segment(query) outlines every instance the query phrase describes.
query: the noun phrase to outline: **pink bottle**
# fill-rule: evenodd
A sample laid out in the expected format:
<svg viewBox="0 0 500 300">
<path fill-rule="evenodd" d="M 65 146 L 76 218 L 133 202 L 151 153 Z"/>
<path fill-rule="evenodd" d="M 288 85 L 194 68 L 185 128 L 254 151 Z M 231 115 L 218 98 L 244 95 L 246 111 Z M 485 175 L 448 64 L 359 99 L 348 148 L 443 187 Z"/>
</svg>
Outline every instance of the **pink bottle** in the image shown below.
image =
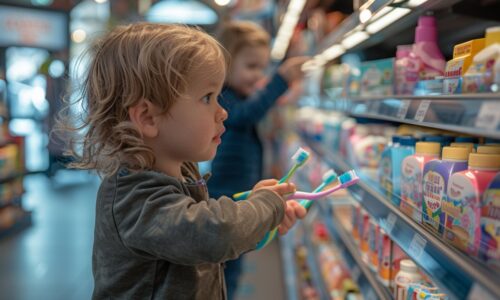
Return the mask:
<svg viewBox="0 0 500 300">
<path fill-rule="evenodd" d="M 403 160 L 401 168 L 401 197 L 400 208 L 402 212 L 411 217 L 418 223 L 422 223 L 423 177 L 424 166 L 431 160 L 439 159 L 441 149 L 441 145 L 436 142 L 417 142 L 416 145 L 415 154 L 407 157 Z"/>
<path fill-rule="evenodd" d="M 489 154 L 471 153 L 469 156 L 469 166 L 467 170 L 453 174 L 449 180 L 447 190 L 447 195 L 450 208 L 448 215 L 446 216 L 445 233 L 444 237 L 458 248 L 472 255 L 477 255 L 481 238 L 481 203 L 483 194 L 486 189 L 495 176 L 500 170 L 500 155 Z"/>
<path fill-rule="evenodd" d="M 418 79 L 418 74 L 420 63 L 415 67 L 415 61 L 410 60 L 410 56 L 412 49 L 413 45 L 397 45 L 396 58 L 394 64 L 394 89 L 396 95 L 412 95 L 413 91 Z M 413 66 L 411 65 L 413 62 Z"/>
<path fill-rule="evenodd" d="M 443 76 L 444 74 L 446 63 L 445 59 L 438 46 L 437 41 L 437 34 L 436 21 L 433 16 L 421 16 L 418 21 L 418 25 L 416 29 L 415 38 L 415 44 L 413 45 L 412 52 L 410 55 L 411 60 L 416 60 L 420 63 L 416 63 L 419 67 L 419 80 L 433 79 L 437 76 Z"/>
</svg>

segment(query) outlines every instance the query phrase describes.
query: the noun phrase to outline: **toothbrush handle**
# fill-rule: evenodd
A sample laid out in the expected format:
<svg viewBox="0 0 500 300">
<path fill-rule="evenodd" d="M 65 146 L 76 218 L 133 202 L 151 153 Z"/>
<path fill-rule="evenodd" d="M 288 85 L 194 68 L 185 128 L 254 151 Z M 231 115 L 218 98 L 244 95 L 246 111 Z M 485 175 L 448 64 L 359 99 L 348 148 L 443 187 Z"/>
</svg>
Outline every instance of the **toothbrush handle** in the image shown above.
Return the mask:
<svg viewBox="0 0 500 300">
<path fill-rule="evenodd" d="M 260 250 L 266 246 L 277 236 L 278 229 L 277 227 L 272 230 L 266 233 L 265 237 L 257 244 L 256 250 Z M 304 208 L 309 209 L 313 202 L 314 201 L 306 200 L 302 200 L 299 202 Z M 326 185 L 325 183 L 321 183 L 313 192 L 318 192 L 322 190 Z"/>
<path fill-rule="evenodd" d="M 286 182 L 290 179 L 290 177 L 294 175 L 294 173 L 298 170 L 299 166 L 296 164 L 295 163 L 285 176 L 280 179 L 278 183 L 279 184 Z"/>
<path fill-rule="evenodd" d="M 293 165 L 293 166 L 286 175 L 279 180 L 278 184 L 280 184 L 288 181 L 293 174 L 297 171 L 299 166 L 296 164 Z M 233 199 L 238 201 L 247 199 L 250 195 L 252 191 L 253 190 L 247 190 L 249 191 L 240 192 L 233 195 Z"/>
<path fill-rule="evenodd" d="M 305 199 L 301 199 L 299 203 L 307 210 L 310 208 L 313 202 L 313 201 Z M 325 182 L 323 182 L 313 190 L 313 193 L 315 193 L 319 192 L 324 189 L 327 185 Z"/>
<path fill-rule="evenodd" d="M 324 197 L 334 192 L 352 185 L 358 182 L 360 178 L 354 178 L 352 180 L 340 185 L 338 185 L 322 192 L 316 193 L 296 192 L 293 194 L 287 197 L 287 200 L 298 199 L 316 200 L 320 198 Z"/>
<path fill-rule="evenodd" d="M 252 191 L 250 190 L 248 191 L 242 192 L 234 194 L 233 197 L 234 200 L 238 201 L 247 199 L 250 195 Z"/>
</svg>

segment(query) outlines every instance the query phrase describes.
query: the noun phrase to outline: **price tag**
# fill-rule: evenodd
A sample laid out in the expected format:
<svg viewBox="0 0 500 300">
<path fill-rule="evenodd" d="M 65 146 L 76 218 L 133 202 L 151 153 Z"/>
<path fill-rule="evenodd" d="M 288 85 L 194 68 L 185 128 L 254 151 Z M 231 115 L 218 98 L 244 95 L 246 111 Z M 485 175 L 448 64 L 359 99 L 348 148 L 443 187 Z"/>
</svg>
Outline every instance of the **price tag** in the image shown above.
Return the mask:
<svg viewBox="0 0 500 300">
<path fill-rule="evenodd" d="M 476 283 L 475 282 L 467 298 L 469 300 L 474 300 L 478 299 L 485 300 L 492 300 L 497 299 L 499 298 L 495 297 L 488 291 L 482 286 Z"/>
<path fill-rule="evenodd" d="M 420 259 L 420 258 L 424 252 L 425 247 L 427 242 L 424 238 L 417 233 L 415 233 L 410 244 L 409 248 L 409 252 L 410 256 L 416 260 Z"/>
<path fill-rule="evenodd" d="M 414 118 L 415 120 L 421 122 L 424 120 L 431 103 L 431 101 L 429 100 L 422 100 L 420 103 L 417 111 Z"/>
<path fill-rule="evenodd" d="M 405 119 L 407 113 L 410 105 L 410 100 L 402 100 L 396 116 L 396 118 L 401 119 Z"/>
<path fill-rule="evenodd" d="M 397 221 L 397 218 L 395 214 L 391 212 L 387 215 L 386 227 L 385 229 L 387 234 L 390 235 Z"/>
<path fill-rule="evenodd" d="M 496 101 L 487 101 L 481 105 L 481 108 L 476 119 L 475 126 L 481 128 L 495 130 L 497 129 L 500 123 L 500 103 Z"/>
</svg>

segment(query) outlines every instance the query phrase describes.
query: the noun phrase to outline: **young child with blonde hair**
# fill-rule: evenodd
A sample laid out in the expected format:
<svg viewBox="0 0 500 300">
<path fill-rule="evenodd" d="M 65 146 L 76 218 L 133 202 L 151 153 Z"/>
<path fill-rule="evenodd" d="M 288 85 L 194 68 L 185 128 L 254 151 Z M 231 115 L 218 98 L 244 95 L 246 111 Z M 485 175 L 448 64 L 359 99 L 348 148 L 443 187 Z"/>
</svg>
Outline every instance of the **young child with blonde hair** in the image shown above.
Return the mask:
<svg viewBox="0 0 500 300">
<path fill-rule="evenodd" d="M 292 82 L 303 77 L 301 66 L 306 61 L 307 57 L 296 57 L 285 60 L 270 77 L 269 81 L 264 88 L 258 90 L 257 85 L 264 77 L 270 61 L 270 36 L 264 29 L 255 23 L 242 21 L 232 21 L 223 25 L 217 37 L 221 44 L 231 54 L 231 62 L 223 91 L 220 97 L 220 103 L 229 113 L 228 119 L 224 123 L 226 130 L 217 154 L 211 164 L 213 174 L 208 184 L 211 197 L 218 197 L 248 190 L 263 177 L 263 147 L 257 131 L 257 124 L 265 117 L 267 113 L 276 103 L 279 97 L 285 93 Z M 242 268 L 242 260 L 238 260 L 227 262 L 226 276 L 229 299 L 233 299 Z"/>
<path fill-rule="evenodd" d="M 80 147 L 80 155 L 73 151 L 78 160 L 71 165 L 77 168 L 96 170 L 103 178 L 97 195 L 95 229 L 92 262 L 95 286 L 92 299 L 226 299 L 222 263 L 255 248 L 266 232 L 277 226 L 283 234 L 300 218 L 304 217 L 306 211 L 294 201 L 285 201 L 283 196 L 294 191 L 294 184 L 279 184 L 273 179 L 260 181 L 253 188 L 252 196 L 240 203 L 222 195 L 217 199 L 209 198 L 205 181 L 200 175 L 195 162 L 209 160 L 214 157 L 224 132 L 223 122 L 229 117 L 217 100 L 226 76 L 226 61 L 224 49 L 212 38 L 199 30 L 184 26 L 139 23 L 117 28 L 98 41 L 92 49 L 93 57 L 84 81 L 80 100 L 86 109 L 83 116 L 66 115 L 61 121 L 62 128 L 74 134 L 71 143 L 73 149 Z"/>
</svg>

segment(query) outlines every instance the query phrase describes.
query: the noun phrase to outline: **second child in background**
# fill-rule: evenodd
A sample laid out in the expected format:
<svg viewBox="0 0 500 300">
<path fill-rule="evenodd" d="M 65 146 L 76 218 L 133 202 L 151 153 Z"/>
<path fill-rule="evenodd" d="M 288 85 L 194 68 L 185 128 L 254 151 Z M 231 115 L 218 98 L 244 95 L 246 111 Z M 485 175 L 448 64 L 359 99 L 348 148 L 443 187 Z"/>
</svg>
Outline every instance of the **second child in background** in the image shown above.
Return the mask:
<svg viewBox="0 0 500 300">
<path fill-rule="evenodd" d="M 220 104 L 229 112 L 229 117 L 224 123 L 226 130 L 217 154 L 212 162 L 212 176 L 208 182 L 209 191 L 212 197 L 217 197 L 251 189 L 263 177 L 263 149 L 261 141 L 258 135 L 256 126 L 266 115 L 281 95 L 285 93 L 292 82 L 303 78 L 301 67 L 307 57 L 296 57 L 285 60 L 271 76 L 267 84 L 263 89 L 257 90 L 256 86 L 264 77 L 270 61 L 270 36 L 266 31 L 255 23 L 238 21 L 227 23 L 219 33 L 218 40 L 227 50 L 231 56 L 230 68 L 226 79 L 225 86 L 220 96 Z M 233 300 L 242 268 L 242 258 L 228 262 L 225 271 L 229 300 Z"/>
</svg>

